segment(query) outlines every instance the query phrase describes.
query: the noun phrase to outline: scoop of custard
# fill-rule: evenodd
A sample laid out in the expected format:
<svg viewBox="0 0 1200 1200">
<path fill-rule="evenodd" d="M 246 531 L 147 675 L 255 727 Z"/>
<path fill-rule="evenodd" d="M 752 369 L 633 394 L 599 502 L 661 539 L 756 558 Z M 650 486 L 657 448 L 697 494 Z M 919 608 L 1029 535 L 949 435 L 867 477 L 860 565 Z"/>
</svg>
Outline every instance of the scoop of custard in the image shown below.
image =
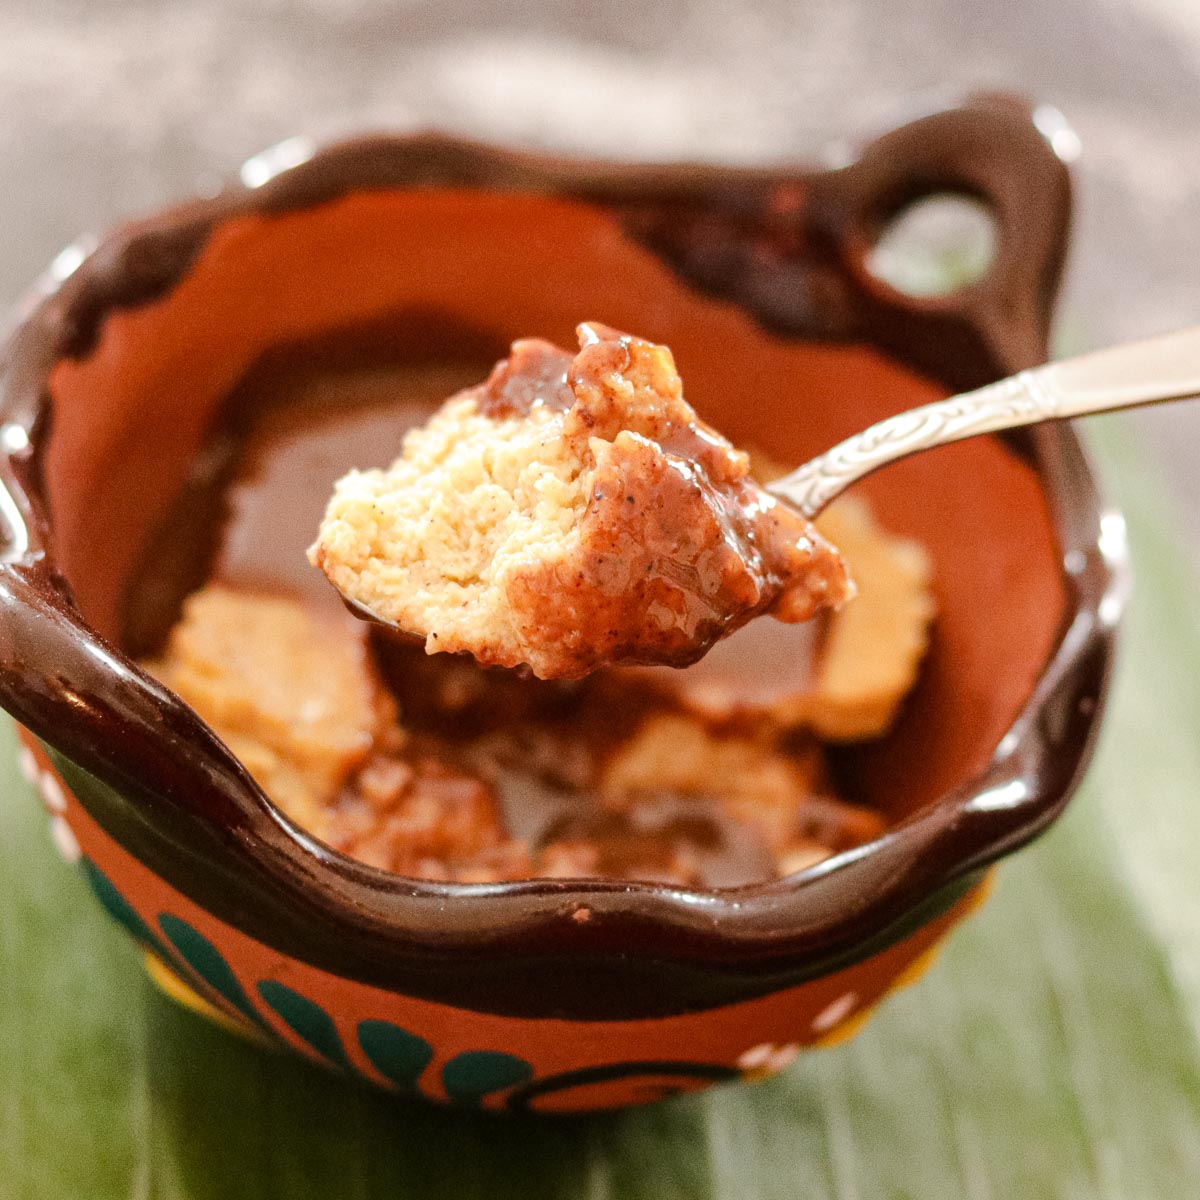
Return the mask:
<svg viewBox="0 0 1200 1200">
<path fill-rule="evenodd" d="M 840 554 L 798 513 L 776 500 L 751 478 L 748 456 L 699 418 L 686 399 L 669 349 L 591 322 L 577 327 L 580 349 L 575 356 L 543 340 L 520 340 L 484 383 L 449 398 L 424 425 L 407 433 L 400 457 L 386 470 L 352 471 L 337 483 L 309 557 L 345 597 L 383 621 L 423 638 L 428 652 L 467 652 L 484 665 L 527 666 L 540 678 L 575 678 L 614 664 L 690 665 L 720 639 L 762 613 L 794 624 L 854 594 Z"/>
</svg>

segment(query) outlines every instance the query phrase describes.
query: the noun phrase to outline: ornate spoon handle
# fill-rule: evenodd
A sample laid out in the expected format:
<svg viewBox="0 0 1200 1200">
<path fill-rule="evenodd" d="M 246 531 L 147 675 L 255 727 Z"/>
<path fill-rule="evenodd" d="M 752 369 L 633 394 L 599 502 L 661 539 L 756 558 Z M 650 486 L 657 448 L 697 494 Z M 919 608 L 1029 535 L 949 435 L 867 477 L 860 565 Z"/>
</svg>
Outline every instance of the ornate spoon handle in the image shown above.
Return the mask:
<svg viewBox="0 0 1200 1200">
<path fill-rule="evenodd" d="M 1200 397 L 1200 326 L 1184 331 L 1027 370 L 999 382 L 890 417 L 849 438 L 768 487 L 811 519 L 853 483 L 879 468 L 911 454 L 974 436 L 1059 418 L 1068 418 L 1174 400 Z"/>
</svg>

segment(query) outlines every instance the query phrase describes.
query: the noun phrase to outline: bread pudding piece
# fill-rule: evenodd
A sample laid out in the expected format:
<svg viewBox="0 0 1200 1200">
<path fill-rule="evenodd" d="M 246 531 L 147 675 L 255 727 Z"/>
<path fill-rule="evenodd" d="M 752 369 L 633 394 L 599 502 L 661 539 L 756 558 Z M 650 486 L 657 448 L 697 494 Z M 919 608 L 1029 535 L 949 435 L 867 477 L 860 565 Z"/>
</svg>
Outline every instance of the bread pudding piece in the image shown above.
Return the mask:
<svg viewBox="0 0 1200 1200">
<path fill-rule="evenodd" d="M 921 543 L 889 533 L 876 521 L 868 504 L 856 496 L 841 498 L 817 519 L 819 528 L 842 548 L 861 587 L 860 600 L 831 615 L 823 640 L 811 695 L 804 706 L 807 726 L 826 741 L 852 741 L 882 736 L 890 728 L 902 701 L 915 684 L 938 607 L 932 589 L 932 561 Z"/>
<path fill-rule="evenodd" d="M 820 745 L 811 739 L 782 750 L 771 737 L 719 732 L 687 714 L 662 713 L 648 717 L 632 740 L 619 749 L 607 766 L 601 785 L 605 800 L 613 809 L 635 813 L 656 792 L 713 803 L 733 826 L 753 832 L 774 866 L 768 876 L 792 873 L 880 835 L 885 827 L 879 813 L 832 798 Z"/>
<path fill-rule="evenodd" d="M 268 794 L 300 823 L 318 832 L 324 801 L 335 793 L 394 723 L 394 705 L 373 678 L 364 639 L 346 626 L 318 623 L 299 605 L 285 598 L 210 585 L 186 599 L 182 620 L 173 628 L 160 659 L 146 668 L 191 705 L 227 743 Z"/>
<path fill-rule="evenodd" d="M 492 790 L 484 782 L 426 754 L 412 757 L 378 756 L 371 758 L 327 809 L 324 840 L 336 849 L 378 868 L 413 877 L 454 882 L 496 882 L 533 876 L 528 845 L 506 835 Z"/>
<path fill-rule="evenodd" d="M 428 878 L 481 880 L 529 875 L 527 849 L 507 839 L 492 791 L 475 778 L 419 755 L 408 761 L 405 735 L 398 722 L 395 704 L 379 682 L 368 652 L 364 629 L 318 619 L 297 601 L 211 584 L 189 597 L 160 658 L 145 667 L 191 705 L 213 728 L 277 806 L 303 828 L 335 848 L 378 867 Z"/>
<path fill-rule="evenodd" d="M 853 589 L 840 555 L 804 518 L 766 493 L 750 475 L 748 457 L 700 419 L 686 401 L 669 349 L 595 324 L 579 326 L 580 351 L 574 356 L 542 340 L 519 340 L 485 383 L 450 398 L 425 425 L 406 435 L 401 456 L 386 470 L 352 472 L 339 481 L 309 556 L 344 596 L 378 618 L 424 639 L 427 652 L 468 652 L 484 665 L 527 666 L 540 678 L 578 678 L 609 664 L 656 663 L 680 666 L 696 661 L 718 640 L 761 613 L 797 623 L 850 597 Z"/>
</svg>

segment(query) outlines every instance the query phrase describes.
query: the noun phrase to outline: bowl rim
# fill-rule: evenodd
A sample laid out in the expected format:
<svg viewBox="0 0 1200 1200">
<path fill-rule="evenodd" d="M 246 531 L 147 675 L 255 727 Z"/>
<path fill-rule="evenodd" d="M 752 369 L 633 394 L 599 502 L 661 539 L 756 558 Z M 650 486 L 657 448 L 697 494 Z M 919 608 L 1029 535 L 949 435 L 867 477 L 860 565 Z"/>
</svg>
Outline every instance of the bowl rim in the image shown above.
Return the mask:
<svg viewBox="0 0 1200 1200">
<path fill-rule="evenodd" d="M 786 878 L 723 892 L 606 880 L 461 885 L 412 880 L 366 866 L 325 848 L 281 815 L 214 734 L 181 702 L 86 625 L 54 564 L 39 453 L 49 426 L 47 376 L 60 357 L 86 355 L 108 312 L 153 301 L 183 275 L 211 231 L 233 215 L 311 207 L 351 189 L 439 183 L 556 193 L 607 204 L 629 198 L 774 197 L 803 180 L 807 234 L 854 286 L 877 348 L 919 366 L 924 347 L 945 336 L 968 339 L 978 361 L 955 386 L 973 386 L 1043 361 L 1069 224 L 1070 180 L 1045 107 L 1006 95 L 983 95 L 932 111 L 869 142 L 836 169 L 616 164 L 509 150 L 434 132 L 341 140 L 319 150 L 296 138 L 251 158 L 227 189 L 66 249 L 35 288 L 0 359 L 0 517 L 8 535 L 0 570 L 0 704 L 51 748 L 55 762 L 101 826 L 174 886 L 211 912 L 281 951 L 349 978 L 472 1008 L 560 1011 L 594 1019 L 707 1007 L 772 991 L 868 957 L 950 907 L 986 866 L 1034 838 L 1060 814 L 1088 760 L 1103 703 L 1128 577 L 1121 517 L 1100 500 L 1084 451 L 1065 423 L 1035 429 L 1026 443 L 1056 524 L 1068 594 L 1068 621 L 1027 702 L 982 773 L 867 844 Z M 1001 238 L 990 276 L 949 296 L 915 301 L 892 292 L 862 268 L 870 230 L 924 191 L 981 194 L 994 209 Z M 584 983 L 569 998 L 538 996 L 532 977 L 567 960 Z M 484 963 L 531 978 L 480 998 L 478 973 Z M 63 688 L 89 699 L 63 720 Z M 371 175 L 385 161 L 403 173 L 406 185 Z M 153 721 L 157 743 L 138 734 Z"/>
</svg>

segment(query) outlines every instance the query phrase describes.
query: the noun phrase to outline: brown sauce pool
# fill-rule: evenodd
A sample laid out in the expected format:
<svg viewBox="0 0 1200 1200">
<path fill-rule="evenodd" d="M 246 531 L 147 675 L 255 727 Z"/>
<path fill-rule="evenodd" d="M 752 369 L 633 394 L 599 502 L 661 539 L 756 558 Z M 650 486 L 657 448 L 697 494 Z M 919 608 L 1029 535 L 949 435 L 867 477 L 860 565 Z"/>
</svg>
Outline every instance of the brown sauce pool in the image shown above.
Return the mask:
<svg viewBox="0 0 1200 1200">
<path fill-rule="evenodd" d="M 492 846 L 486 864 L 446 873 L 379 850 L 360 793 L 339 796 L 342 835 L 323 834 L 337 849 L 402 873 L 482 880 L 538 875 L 623 877 L 723 888 L 768 879 L 874 837 L 883 829 L 879 816 L 833 796 L 819 746 L 807 735 L 738 731 L 682 714 L 674 691 L 681 672 L 668 668 L 605 669 L 577 682 L 545 682 L 450 655 L 426 656 L 422 648 L 351 617 L 332 586 L 304 559 L 334 481 L 352 467 L 385 466 L 398 454 L 403 433 L 454 391 L 485 379 L 493 361 L 483 347 L 477 356 L 423 363 L 269 361 L 250 372 L 228 399 L 175 502 L 146 546 L 122 606 L 122 647 L 143 660 L 159 653 L 189 594 L 209 582 L 297 599 L 313 614 L 369 638 L 374 664 L 397 705 L 407 737 L 405 760 L 479 781 L 497 812 L 504 854 Z M 752 622 L 687 671 L 758 700 L 806 685 L 820 640 L 812 625 L 787 626 L 767 619 Z M 673 764 L 659 787 L 652 771 L 617 799 L 601 785 L 622 752 L 657 718 L 662 732 L 653 753 L 687 757 L 692 738 L 717 739 L 736 779 L 732 795 L 705 795 Z M 773 779 L 782 769 L 810 781 L 803 800 L 765 797 L 760 808 L 752 792 L 760 758 Z"/>
</svg>

